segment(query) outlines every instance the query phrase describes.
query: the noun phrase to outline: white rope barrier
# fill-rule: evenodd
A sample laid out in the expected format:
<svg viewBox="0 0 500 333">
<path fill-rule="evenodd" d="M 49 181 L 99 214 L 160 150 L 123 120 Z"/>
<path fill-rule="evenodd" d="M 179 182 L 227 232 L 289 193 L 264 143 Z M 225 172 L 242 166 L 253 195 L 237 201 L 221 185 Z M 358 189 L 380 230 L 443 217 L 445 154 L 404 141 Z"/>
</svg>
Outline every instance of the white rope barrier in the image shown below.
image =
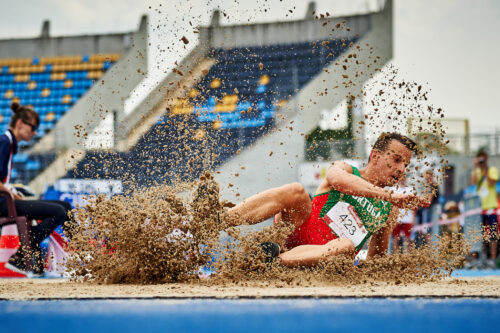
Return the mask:
<svg viewBox="0 0 500 333">
<path fill-rule="evenodd" d="M 447 225 L 459 222 L 462 226 L 464 221 L 463 220 L 465 217 L 482 214 L 500 214 L 500 209 L 493 209 L 483 212 L 482 208 L 475 208 L 459 215 L 455 217 L 447 219 L 438 219 L 438 225 Z M 412 231 L 420 231 L 426 233 L 432 225 L 432 222 L 422 224 L 413 226 Z"/>
</svg>

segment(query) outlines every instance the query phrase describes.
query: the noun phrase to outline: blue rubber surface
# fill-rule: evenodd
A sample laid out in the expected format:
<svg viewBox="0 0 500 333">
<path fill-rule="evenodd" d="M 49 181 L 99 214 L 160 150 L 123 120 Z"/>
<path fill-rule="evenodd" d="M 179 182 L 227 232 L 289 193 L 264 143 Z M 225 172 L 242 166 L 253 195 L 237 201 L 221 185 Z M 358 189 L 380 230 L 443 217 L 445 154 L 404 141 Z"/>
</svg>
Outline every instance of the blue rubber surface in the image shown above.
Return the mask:
<svg viewBox="0 0 500 333">
<path fill-rule="evenodd" d="M 494 329 L 500 314 L 500 299 L 401 299 L 368 298 L 364 299 L 276 299 L 254 300 L 93 300 L 43 301 L 0 301 L 0 317 L 2 332 L 150 332 L 166 331 L 173 332 L 313 332 L 386 332 L 395 330 L 407 333 L 414 332 L 464 332 L 483 331 Z"/>
<path fill-rule="evenodd" d="M 451 276 L 454 277 L 477 277 L 496 276 L 500 276 L 500 269 L 480 270 L 459 269 L 454 271 Z"/>
</svg>

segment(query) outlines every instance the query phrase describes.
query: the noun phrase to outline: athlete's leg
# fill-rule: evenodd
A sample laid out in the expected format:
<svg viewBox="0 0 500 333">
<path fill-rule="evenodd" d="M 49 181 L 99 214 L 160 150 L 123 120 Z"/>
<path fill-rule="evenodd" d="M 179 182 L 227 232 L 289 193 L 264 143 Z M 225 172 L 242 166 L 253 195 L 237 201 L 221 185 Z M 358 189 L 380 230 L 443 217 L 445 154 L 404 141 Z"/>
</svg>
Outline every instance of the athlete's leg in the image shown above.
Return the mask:
<svg viewBox="0 0 500 333">
<path fill-rule="evenodd" d="M 245 223 L 252 224 L 256 224 L 276 215 L 278 219 L 282 219 L 294 225 L 299 226 L 307 220 L 311 212 L 311 201 L 309 195 L 301 184 L 297 183 L 292 183 L 283 186 L 267 190 L 252 196 L 229 210 L 227 218 L 229 224 L 234 226 Z"/>
<path fill-rule="evenodd" d="M 279 255 L 282 264 L 289 267 L 300 266 L 314 266 L 319 262 L 326 259 L 330 256 L 341 254 L 355 254 L 355 247 L 351 240 L 344 238 L 338 238 L 340 239 L 335 239 L 323 245 L 304 245 L 298 246 L 288 251 L 284 252 Z"/>
</svg>

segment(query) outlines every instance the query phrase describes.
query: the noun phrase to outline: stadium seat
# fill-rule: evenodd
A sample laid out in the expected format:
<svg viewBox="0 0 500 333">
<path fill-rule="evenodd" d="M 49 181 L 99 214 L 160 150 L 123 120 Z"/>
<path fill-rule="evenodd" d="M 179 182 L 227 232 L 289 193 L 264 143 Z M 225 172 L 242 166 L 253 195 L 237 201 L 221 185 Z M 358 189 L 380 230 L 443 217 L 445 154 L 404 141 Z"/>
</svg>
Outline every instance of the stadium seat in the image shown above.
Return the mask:
<svg viewBox="0 0 500 333">
<path fill-rule="evenodd" d="M 39 113 L 42 120 L 36 138 L 29 143 L 20 142 L 20 150 L 27 149 L 44 135 L 64 114 L 93 84 L 93 80 L 99 77 L 119 59 L 120 54 L 102 54 L 96 55 L 85 54 L 68 56 L 20 58 L 16 59 L 0 59 L 0 131 L 5 131 L 12 113 L 9 106 L 13 101 L 17 101 L 24 105 L 30 105 Z M 30 170 L 26 169 L 28 161 L 16 163 L 16 174 L 12 181 L 28 182 L 38 171 L 52 160 L 49 158 L 29 165 Z M 38 163 L 41 167 L 35 167 Z"/>
</svg>

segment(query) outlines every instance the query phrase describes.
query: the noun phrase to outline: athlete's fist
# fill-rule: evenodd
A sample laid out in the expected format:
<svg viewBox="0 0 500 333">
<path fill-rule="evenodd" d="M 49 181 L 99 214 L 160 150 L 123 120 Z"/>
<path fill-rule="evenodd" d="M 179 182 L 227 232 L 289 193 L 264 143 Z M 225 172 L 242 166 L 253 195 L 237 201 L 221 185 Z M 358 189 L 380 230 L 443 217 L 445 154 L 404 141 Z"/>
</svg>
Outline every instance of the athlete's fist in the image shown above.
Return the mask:
<svg viewBox="0 0 500 333">
<path fill-rule="evenodd" d="M 418 196 L 414 194 L 408 193 L 392 193 L 390 198 L 390 202 L 396 206 L 403 209 L 411 209 L 413 210 L 419 207 L 430 207 L 432 200 L 432 196 L 430 195 Z"/>
<path fill-rule="evenodd" d="M 427 194 L 425 195 L 417 197 L 419 198 L 419 202 L 418 206 L 427 208 L 431 206 L 433 199 L 433 194 Z"/>
<path fill-rule="evenodd" d="M 415 195 L 410 193 L 392 193 L 390 197 L 390 202 L 396 206 L 403 209 L 416 209 L 418 206 L 419 200 L 418 196 Z"/>
</svg>

